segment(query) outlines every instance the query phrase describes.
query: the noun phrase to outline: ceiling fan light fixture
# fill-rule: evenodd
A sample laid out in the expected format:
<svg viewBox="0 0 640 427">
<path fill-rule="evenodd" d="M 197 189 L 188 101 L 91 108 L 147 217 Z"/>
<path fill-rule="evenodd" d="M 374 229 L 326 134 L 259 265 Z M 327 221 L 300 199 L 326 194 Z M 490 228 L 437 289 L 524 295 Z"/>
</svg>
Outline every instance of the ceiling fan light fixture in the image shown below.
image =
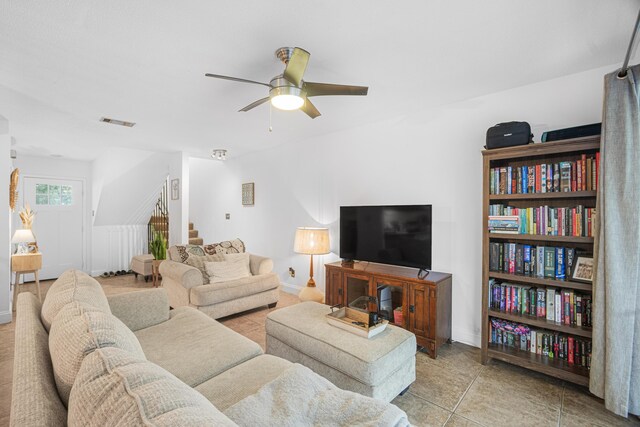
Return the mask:
<svg viewBox="0 0 640 427">
<path fill-rule="evenodd" d="M 293 86 L 280 86 L 278 87 L 274 87 L 270 92 L 271 104 L 278 109 L 289 111 L 298 109 L 304 105 L 304 93 L 300 88 Z"/>
<path fill-rule="evenodd" d="M 304 99 L 298 96 L 294 95 L 279 95 L 272 98 L 271 102 L 273 106 L 281 110 L 287 110 L 285 111 L 295 110 L 299 109 L 304 103 Z"/>
</svg>

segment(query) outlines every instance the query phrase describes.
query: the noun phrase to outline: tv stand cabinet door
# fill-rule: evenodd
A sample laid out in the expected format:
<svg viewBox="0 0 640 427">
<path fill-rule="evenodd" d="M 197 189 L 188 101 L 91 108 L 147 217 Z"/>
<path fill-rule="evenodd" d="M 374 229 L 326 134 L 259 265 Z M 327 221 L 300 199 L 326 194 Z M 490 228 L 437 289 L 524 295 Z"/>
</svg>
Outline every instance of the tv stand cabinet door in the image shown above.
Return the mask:
<svg viewBox="0 0 640 427">
<path fill-rule="evenodd" d="M 331 306 L 336 305 L 345 305 L 345 295 L 343 287 L 343 273 L 338 269 L 330 268 L 326 268 L 326 295 L 325 299 L 326 303 Z"/>
<path fill-rule="evenodd" d="M 409 305 L 409 330 L 415 334 L 418 345 L 425 347 L 430 356 L 435 358 L 435 341 L 432 333 L 435 329 L 435 324 L 436 294 L 435 289 L 431 286 L 419 284 L 412 284 L 408 287 L 409 297 L 408 295 Z"/>
</svg>

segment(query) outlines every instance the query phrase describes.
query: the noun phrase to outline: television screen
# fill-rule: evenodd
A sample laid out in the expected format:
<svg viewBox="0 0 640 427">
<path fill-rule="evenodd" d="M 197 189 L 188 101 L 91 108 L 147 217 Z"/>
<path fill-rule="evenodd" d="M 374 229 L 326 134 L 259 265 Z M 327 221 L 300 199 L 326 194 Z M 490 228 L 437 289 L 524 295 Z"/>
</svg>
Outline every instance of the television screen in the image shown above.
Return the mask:
<svg viewBox="0 0 640 427">
<path fill-rule="evenodd" d="M 398 206 L 344 206 L 340 208 L 340 257 L 344 259 L 375 262 L 380 263 L 427 269 L 431 269 L 432 229 L 432 205 L 400 205 Z"/>
</svg>

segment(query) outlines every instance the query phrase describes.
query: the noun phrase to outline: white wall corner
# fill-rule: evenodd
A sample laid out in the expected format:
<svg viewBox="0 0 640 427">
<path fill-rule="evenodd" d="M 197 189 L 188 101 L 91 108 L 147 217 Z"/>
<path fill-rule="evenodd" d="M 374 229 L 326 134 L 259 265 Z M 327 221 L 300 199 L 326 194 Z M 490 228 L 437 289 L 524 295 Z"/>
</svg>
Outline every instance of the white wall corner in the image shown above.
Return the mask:
<svg viewBox="0 0 640 427">
<path fill-rule="evenodd" d="M 480 347 L 481 343 L 481 335 L 465 329 L 453 327 L 452 330 L 452 340 L 454 341 L 463 343 L 472 346 L 476 347 Z"/>
<path fill-rule="evenodd" d="M 11 214 L 6 204 L 4 209 L 0 209 L 0 247 L 5 249 L 0 249 L 0 323 L 6 323 L 11 322 L 12 318 L 11 313 L 12 309 L 11 304 L 11 270 L 10 266 L 11 260 Z M 11 137 L 5 132 L 8 132 L 8 124 L 5 118 L 0 115 L 0 176 L 9 177 L 12 170 L 12 161 L 10 157 L 11 141 Z M 6 203 L 9 199 L 9 185 L 2 185 L 0 188 L 0 199 Z"/>
<path fill-rule="evenodd" d="M 189 219 L 189 158 L 187 154 L 183 152 L 176 152 L 170 154 L 169 172 L 169 246 L 189 243 L 189 233 L 188 229 Z M 178 199 L 174 201 L 173 188 L 176 178 L 178 181 Z"/>
</svg>

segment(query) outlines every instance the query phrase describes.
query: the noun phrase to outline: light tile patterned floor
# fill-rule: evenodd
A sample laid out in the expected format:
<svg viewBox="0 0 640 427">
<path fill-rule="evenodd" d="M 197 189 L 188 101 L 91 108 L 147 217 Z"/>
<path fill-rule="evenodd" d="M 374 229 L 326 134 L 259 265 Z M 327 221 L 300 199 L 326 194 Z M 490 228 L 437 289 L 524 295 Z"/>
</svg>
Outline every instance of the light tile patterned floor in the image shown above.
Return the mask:
<svg viewBox="0 0 640 427">
<path fill-rule="evenodd" d="M 511 426 L 640 426 L 638 418 L 624 419 L 616 416 L 605 410 L 602 401 L 589 394 L 585 389 L 511 365 L 499 362 L 490 362 L 486 367 L 479 363 L 479 349 L 461 344 L 455 343 L 443 346 L 436 361 L 419 352 L 416 360 L 417 380 L 406 394 L 395 399 L 394 403 L 406 411 L 412 424 L 418 426 L 476 427 Z M 223 324 L 265 347 L 265 320 L 268 312 L 299 302 L 296 296 L 282 292 L 277 308 L 271 309 L 263 308 L 222 319 Z M 8 425 L 10 408 L 14 337 L 13 324 L 0 325 L 0 426 Z M 99 279 L 108 295 L 149 288 L 151 284 L 139 279 L 135 281 L 132 275 L 105 279 Z M 49 288 L 51 282 L 43 282 L 43 292 Z M 27 285 L 28 290 L 35 292 L 32 285 Z"/>
</svg>

